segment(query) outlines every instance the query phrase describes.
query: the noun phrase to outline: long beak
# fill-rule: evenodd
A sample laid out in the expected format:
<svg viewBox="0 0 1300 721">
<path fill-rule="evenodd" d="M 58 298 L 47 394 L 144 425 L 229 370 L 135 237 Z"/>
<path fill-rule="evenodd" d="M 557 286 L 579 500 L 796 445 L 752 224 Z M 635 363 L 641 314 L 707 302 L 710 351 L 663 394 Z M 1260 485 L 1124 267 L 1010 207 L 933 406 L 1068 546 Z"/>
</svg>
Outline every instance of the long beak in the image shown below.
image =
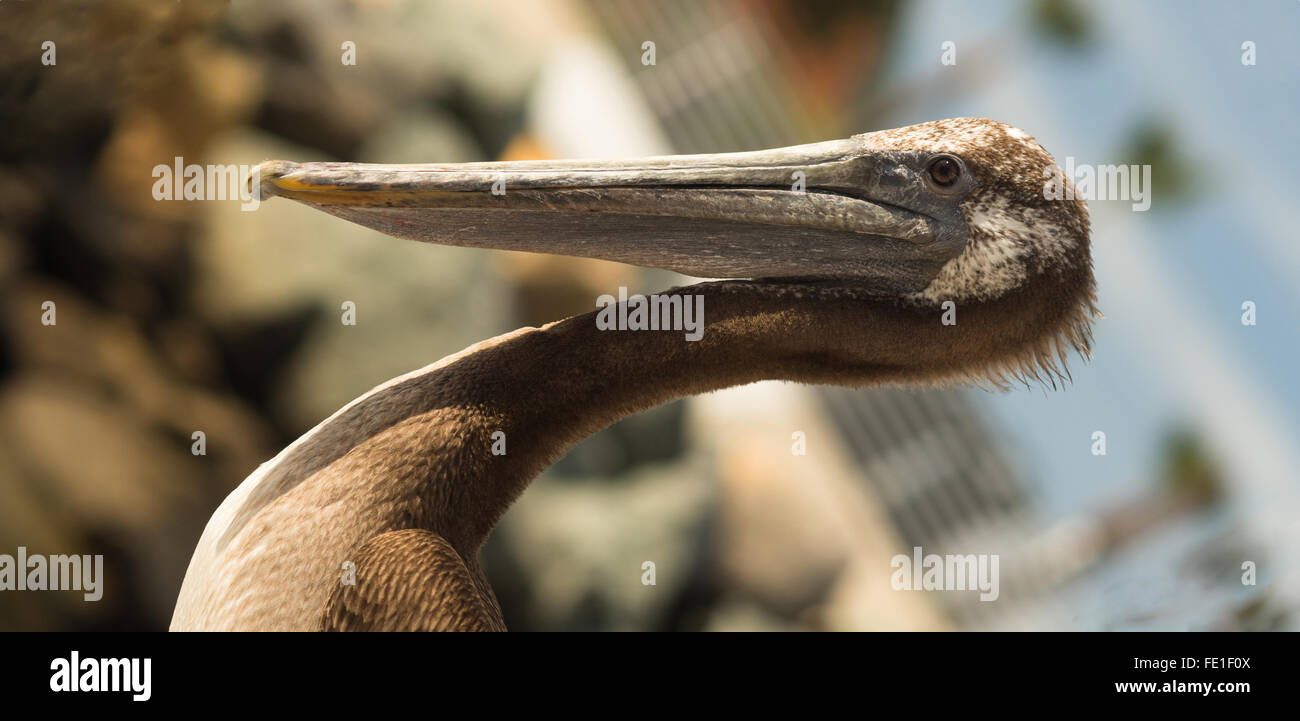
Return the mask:
<svg viewBox="0 0 1300 721">
<path fill-rule="evenodd" d="M 257 166 L 252 179 L 260 196 L 280 195 L 397 237 L 445 244 L 598 258 L 716 278 L 835 278 L 855 276 L 875 282 L 885 291 L 919 290 L 964 243 L 964 229 L 952 225 L 948 204 L 934 206 L 919 195 L 911 180 L 918 160 L 903 152 L 864 148 L 859 138 L 754 152 L 605 161 L 541 161 L 422 165 L 383 165 L 270 161 Z"/>
</svg>

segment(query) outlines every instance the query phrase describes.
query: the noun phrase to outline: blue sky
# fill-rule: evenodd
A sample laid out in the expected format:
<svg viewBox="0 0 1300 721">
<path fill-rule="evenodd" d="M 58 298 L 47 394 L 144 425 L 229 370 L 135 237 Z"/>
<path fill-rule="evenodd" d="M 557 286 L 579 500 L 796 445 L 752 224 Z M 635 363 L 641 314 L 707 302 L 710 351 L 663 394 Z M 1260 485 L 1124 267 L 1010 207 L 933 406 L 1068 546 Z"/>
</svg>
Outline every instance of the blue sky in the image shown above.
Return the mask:
<svg viewBox="0 0 1300 721">
<path fill-rule="evenodd" d="M 1300 243 L 1295 216 L 1300 160 L 1295 129 L 1300 105 L 1300 55 L 1292 36 L 1300 23 L 1300 2 L 1099 2 L 1086 4 L 1098 31 L 1092 48 L 1077 53 L 1044 44 L 1029 34 L 1024 2 L 925 1 L 911 4 L 891 74 L 900 81 L 939 73 L 940 44 L 950 40 L 957 44 L 958 64 L 978 62 L 981 48 L 997 48 L 993 78 L 970 90 L 898 114 L 895 125 L 948 116 L 983 115 L 1025 128 L 1062 162 L 1070 155 L 1079 163 L 1133 163 L 1123 152 L 1133 128 L 1144 117 L 1170 118 L 1200 189 L 1189 204 L 1162 208 L 1158 184 L 1151 213 L 1133 213 L 1120 201 L 1093 202 L 1094 250 L 1104 320 L 1098 326 L 1094 362 L 1073 364 L 1075 383 L 1063 392 L 1018 391 L 979 395 L 1024 461 L 1027 473 L 1041 482 L 1048 512 L 1064 513 L 1129 495 L 1135 484 L 1149 482 L 1161 435 L 1177 422 L 1200 429 L 1243 496 L 1259 503 L 1300 488 L 1295 456 L 1300 440 L 1300 376 L 1295 372 L 1300 301 Z M 1256 302 L 1260 324 L 1248 328 L 1239 323 L 1243 299 Z M 1091 456 L 1091 432 L 1107 432 L 1108 456 Z M 1257 66 L 1241 65 L 1241 44 L 1256 42 Z"/>
</svg>

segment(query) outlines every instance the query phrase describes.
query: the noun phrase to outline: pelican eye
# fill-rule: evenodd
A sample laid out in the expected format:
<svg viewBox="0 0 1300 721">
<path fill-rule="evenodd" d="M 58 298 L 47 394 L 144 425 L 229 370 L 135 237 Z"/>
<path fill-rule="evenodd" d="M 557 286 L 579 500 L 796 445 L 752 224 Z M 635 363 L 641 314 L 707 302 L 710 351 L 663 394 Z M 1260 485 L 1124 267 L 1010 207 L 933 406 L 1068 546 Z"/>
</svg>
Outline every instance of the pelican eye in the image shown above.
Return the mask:
<svg viewBox="0 0 1300 721">
<path fill-rule="evenodd" d="M 948 155 L 939 155 L 930 162 L 928 172 L 931 180 L 940 187 L 949 187 L 955 184 L 961 177 L 962 167 L 960 163 L 955 157 Z"/>
</svg>

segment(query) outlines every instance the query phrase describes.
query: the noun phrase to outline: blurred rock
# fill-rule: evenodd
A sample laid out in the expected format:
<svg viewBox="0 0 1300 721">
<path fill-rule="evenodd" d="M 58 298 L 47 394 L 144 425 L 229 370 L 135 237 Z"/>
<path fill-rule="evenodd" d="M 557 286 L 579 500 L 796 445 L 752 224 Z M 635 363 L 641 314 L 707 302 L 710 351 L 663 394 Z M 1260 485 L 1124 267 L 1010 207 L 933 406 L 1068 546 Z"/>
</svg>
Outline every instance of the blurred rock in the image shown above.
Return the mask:
<svg viewBox="0 0 1300 721">
<path fill-rule="evenodd" d="M 425 110 L 406 110 L 384 119 L 371 136 L 365 140 L 359 151 L 361 162 L 391 164 L 414 163 L 457 163 L 490 160 L 477 151 L 474 138 L 453 118 L 443 113 Z"/>
<path fill-rule="evenodd" d="M 14 50 L 0 54 L 0 119 L 7 128 L 22 128 L 23 132 L 0 135 L 0 159 L 11 152 L 30 152 L 33 147 L 49 147 L 55 156 L 69 157 L 82 148 L 82 140 L 98 140 L 123 102 L 171 86 L 178 59 L 190 42 L 204 42 L 203 35 L 228 4 L 222 0 L 194 0 L 182 3 L 160 3 L 147 0 L 71 0 L 59 3 L 5 3 L 0 9 L 0 46 Z M 42 65 L 43 42 L 54 42 L 56 65 Z M 189 118 L 202 124 L 203 118 Z"/>
<path fill-rule="evenodd" d="M 716 486 L 701 463 L 680 462 L 643 468 L 625 475 L 617 485 L 602 479 L 559 483 L 545 476 L 530 487 L 525 502 L 515 504 L 506 514 L 489 544 L 507 544 L 519 569 L 529 580 L 525 599 L 502 599 L 503 607 L 522 606 L 507 622 L 515 629 L 629 630 L 662 627 L 678 600 L 707 568 L 710 550 L 708 530 L 716 498 Z M 644 562 L 655 563 L 655 585 L 642 585 Z"/>
<path fill-rule="evenodd" d="M 0 445 L 6 462 L 0 464 L 0 539 L 8 549 L 24 544 L 36 552 L 105 554 L 105 599 L 94 607 L 66 595 L 19 599 L 0 610 L 0 624 L 22 617 L 41 627 L 164 628 L 197 533 L 214 506 L 241 476 L 271 453 L 270 432 L 247 407 L 185 382 L 163 362 L 130 318 L 92 306 L 73 289 L 53 283 L 25 280 L 0 289 L 0 330 L 9 342 L 13 371 L 0 386 Z M 206 433 L 207 455 L 191 455 L 192 433 Z M 42 302 L 55 302 L 57 324 L 42 325 Z"/>
<path fill-rule="evenodd" d="M 528 24 L 501 21 L 521 12 L 514 4 L 408 0 L 388 2 L 344 2 L 331 4 L 296 0 L 276 3 L 234 2 L 225 20 L 229 30 L 267 59 L 270 90 L 258 124 L 295 142 L 312 145 L 344 159 L 352 159 L 376 127 L 393 113 L 439 103 L 473 125 L 477 144 L 494 154 L 517 129 L 519 109 L 540 61 L 546 37 Z M 344 42 L 355 48 L 355 65 L 344 65 Z"/>
</svg>

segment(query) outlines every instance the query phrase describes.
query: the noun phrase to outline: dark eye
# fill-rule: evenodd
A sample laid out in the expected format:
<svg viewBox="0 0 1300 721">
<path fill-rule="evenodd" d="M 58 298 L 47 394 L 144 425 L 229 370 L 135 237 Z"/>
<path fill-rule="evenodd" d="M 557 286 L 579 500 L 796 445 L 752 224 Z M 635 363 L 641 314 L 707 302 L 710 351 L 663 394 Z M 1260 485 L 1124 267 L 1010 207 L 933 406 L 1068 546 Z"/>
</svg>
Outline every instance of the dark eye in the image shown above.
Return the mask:
<svg viewBox="0 0 1300 721">
<path fill-rule="evenodd" d="M 961 177 L 962 169 L 960 164 L 954 157 L 943 155 L 932 160 L 929 169 L 929 174 L 934 183 L 941 187 L 950 187 Z"/>
</svg>

